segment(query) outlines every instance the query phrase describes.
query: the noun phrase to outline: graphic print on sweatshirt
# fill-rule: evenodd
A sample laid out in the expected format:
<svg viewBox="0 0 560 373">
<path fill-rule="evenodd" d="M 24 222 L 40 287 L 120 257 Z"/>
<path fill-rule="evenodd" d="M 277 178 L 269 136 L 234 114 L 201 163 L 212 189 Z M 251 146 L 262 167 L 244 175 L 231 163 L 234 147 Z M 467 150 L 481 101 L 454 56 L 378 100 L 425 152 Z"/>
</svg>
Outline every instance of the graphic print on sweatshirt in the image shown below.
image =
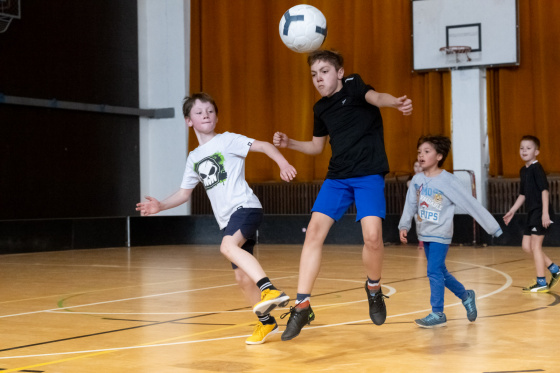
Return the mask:
<svg viewBox="0 0 560 373">
<path fill-rule="evenodd" d="M 435 223 L 439 222 L 440 215 L 443 205 L 443 195 L 441 191 L 436 189 L 424 187 L 424 185 L 415 185 L 417 192 L 418 213 L 417 217 L 419 221 L 427 220 Z"/>
<path fill-rule="evenodd" d="M 222 154 L 218 152 L 212 155 L 201 160 L 201 161 L 194 164 L 194 171 L 198 174 L 204 185 L 204 188 L 207 190 L 211 189 L 217 185 L 221 182 L 224 182 L 227 178 L 227 174 L 224 167 L 224 158 Z"/>
</svg>

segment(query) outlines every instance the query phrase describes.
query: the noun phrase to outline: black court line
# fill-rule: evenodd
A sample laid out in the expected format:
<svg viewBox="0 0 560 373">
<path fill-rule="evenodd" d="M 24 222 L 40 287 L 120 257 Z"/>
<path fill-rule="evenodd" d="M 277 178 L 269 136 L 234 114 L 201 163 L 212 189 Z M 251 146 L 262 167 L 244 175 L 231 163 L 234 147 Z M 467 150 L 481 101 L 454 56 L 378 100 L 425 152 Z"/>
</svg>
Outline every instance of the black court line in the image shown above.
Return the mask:
<svg viewBox="0 0 560 373">
<path fill-rule="evenodd" d="M 34 370 L 19 370 L 18 372 L 35 373 L 44 373 L 44 371 Z M 7 370 L 6 368 L 0 368 L 0 371 Z"/>
<path fill-rule="evenodd" d="M 133 330 L 153 326 L 171 323 L 176 323 L 185 320 L 214 315 L 218 314 L 220 313 L 214 312 L 215 313 L 210 313 L 193 316 L 165 321 L 157 322 L 153 322 L 146 325 L 142 325 L 118 329 L 101 332 L 82 335 L 41 342 L 31 344 L 12 347 L 0 350 L 0 354 L 2 352 L 10 351 L 32 347 L 50 344 L 67 341 L 102 335 L 115 333 L 125 331 Z M 236 311 L 240 309 L 233 309 L 231 311 Z M 241 308 L 241 309 L 245 309 L 247 307 Z"/>
<path fill-rule="evenodd" d="M 149 324 L 112 330 L 101 332 L 82 335 L 42 342 L 25 345 L 17 346 L 0 350 L 0 352 L 10 351 L 55 343 L 90 337 L 137 329 L 170 323 L 180 323 L 181 321 L 219 314 L 217 311 L 213 313 L 202 314 L 194 316 L 158 322 L 154 322 L 138 320 L 132 320 L 135 322 L 146 322 Z M 335 291 L 322 293 L 314 295 L 313 297 L 319 297 L 334 294 L 363 289 L 363 286 Z M 391 284 L 413 280 L 426 278 L 426 276 L 419 277 L 415 277 L 389 282 L 386 284 Z M 555 305 L 559 303 L 560 299 L 557 294 L 553 294 L 557 299 L 550 305 Z M 519 313 L 532 312 L 546 308 L 546 306 L 532 310 L 519 312 Z M 236 311 L 246 309 L 249 307 L 230 309 L 229 311 Z M 128 321 L 125 319 L 113 318 L 109 320 L 122 321 Z M 473 269 L 479 267 L 471 267 L 460 271 Z M 497 263 L 493 265 L 498 265 L 503 263 Z M 498 317 L 496 316 L 486 316 L 489 317 Z M 206 325 L 215 325 L 213 324 L 203 324 Z M 358 326 L 362 324 L 354 324 Z M 225 325 L 223 324 L 215 324 L 218 325 Z M 501 315 L 506 316 L 507 314 Z"/>
<path fill-rule="evenodd" d="M 540 369 L 533 369 L 529 370 L 504 370 L 488 372 L 481 372 L 484 373 L 519 373 L 538 372 L 544 372 L 544 370 Z"/>
</svg>

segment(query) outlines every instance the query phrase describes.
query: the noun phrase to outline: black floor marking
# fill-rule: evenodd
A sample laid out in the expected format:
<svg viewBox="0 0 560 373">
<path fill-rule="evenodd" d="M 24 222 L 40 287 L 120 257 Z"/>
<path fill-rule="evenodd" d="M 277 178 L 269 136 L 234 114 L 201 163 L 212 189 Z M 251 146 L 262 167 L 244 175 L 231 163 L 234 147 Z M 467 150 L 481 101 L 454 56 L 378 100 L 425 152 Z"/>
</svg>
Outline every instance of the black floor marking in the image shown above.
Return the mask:
<svg viewBox="0 0 560 373">
<path fill-rule="evenodd" d="M 19 370 L 18 372 L 35 373 L 44 373 L 44 371 L 34 370 Z M 7 368 L 0 368 L 0 371 L 7 370 Z"/>
<path fill-rule="evenodd" d="M 219 312 L 213 312 L 194 316 L 159 322 L 146 321 L 142 320 L 132 320 L 113 318 L 106 318 L 109 320 L 139 322 L 145 322 L 149 324 L 118 329 L 95 333 L 88 334 L 48 341 L 35 343 L 26 345 L 17 346 L 0 350 L 0 353 L 3 352 L 50 344 L 101 335 L 143 328 L 158 325 L 170 323 L 179 323 L 184 320 L 188 320 L 201 317 L 215 315 Z M 365 287 L 361 286 L 347 289 L 323 293 L 313 295 L 313 297 L 318 297 L 362 289 Z M 494 317 L 538 311 L 547 308 L 545 307 L 541 307 L 536 309 L 506 314 L 487 316 L 483 317 Z M 424 274 L 423 276 L 410 278 L 390 282 L 387 284 L 393 284 L 417 279 L 426 278 Z M 560 296 L 553 293 L 548 293 L 555 296 L 555 301 L 548 306 L 554 306 L 560 303 Z M 490 266 L 519 261 L 521 260 L 513 260 L 513 261 L 491 264 L 493 265 L 485 265 Z M 239 308 L 233 309 L 227 311 L 235 311 L 247 309 L 250 307 L 243 307 Z M 201 323 L 200 325 L 233 325 L 231 324 L 205 324 Z M 476 267 L 460 270 L 461 271 L 473 269 L 479 267 Z M 405 322 L 396 322 L 391 324 L 407 323 Z M 363 324 L 352 324 L 355 325 L 368 325 L 365 323 Z M 500 372 L 491 372 L 494 373 L 502 373 Z"/>
<path fill-rule="evenodd" d="M 82 335 L 42 342 L 35 343 L 26 345 L 17 346 L 0 350 L 0 352 L 10 351 L 15 350 L 44 345 L 60 342 L 69 341 L 78 339 L 107 334 L 138 329 L 152 326 L 178 322 L 180 321 L 192 319 L 201 317 L 214 315 L 219 314 L 215 312 L 213 313 L 201 314 L 199 315 L 176 319 L 172 320 L 157 322 L 153 322 L 146 325 L 142 325 L 118 329 L 101 332 Z M 239 309 L 233 309 L 232 312 Z"/>
<path fill-rule="evenodd" d="M 519 373 L 538 372 L 544 372 L 544 370 L 540 369 L 533 369 L 529 370 L 504 370 L 488 372 L 481 372 L 484 373 Z"/>
</svg>

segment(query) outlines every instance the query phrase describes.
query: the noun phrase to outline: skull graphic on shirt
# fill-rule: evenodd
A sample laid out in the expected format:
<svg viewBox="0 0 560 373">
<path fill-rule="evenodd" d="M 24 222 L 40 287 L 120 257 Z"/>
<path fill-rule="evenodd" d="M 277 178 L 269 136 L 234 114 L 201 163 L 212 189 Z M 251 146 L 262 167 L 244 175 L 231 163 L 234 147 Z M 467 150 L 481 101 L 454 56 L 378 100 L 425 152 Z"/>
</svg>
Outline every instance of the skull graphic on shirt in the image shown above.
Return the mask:
<svg viewBox="0 0 560 373">
<path fill-rule="evenodd" d="M 227 174 L 224 168 L 224 158 L 220 153 L 216 153 L 211 156 L 207 157 L 203 159 L 199 162 L 194 164 L 194 170 L 199 176 L 204 185 L 205 189 L 208 190 L 212 188 L 227 179 Z"/>
</svg>

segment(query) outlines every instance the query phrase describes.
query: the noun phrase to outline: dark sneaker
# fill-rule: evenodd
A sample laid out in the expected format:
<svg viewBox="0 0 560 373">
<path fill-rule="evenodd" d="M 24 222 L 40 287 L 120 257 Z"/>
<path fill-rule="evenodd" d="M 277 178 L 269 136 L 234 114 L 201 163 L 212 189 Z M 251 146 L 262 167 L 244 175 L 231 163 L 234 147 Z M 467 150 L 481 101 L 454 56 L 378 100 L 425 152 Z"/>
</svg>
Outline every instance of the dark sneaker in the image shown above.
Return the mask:
<svg viewBox="0 0 560 373">
<path fill-rule="evenodd" d="M 290 340 L 296 337 L 300 334 L 301 330 L 304 326 L 304 325 L 308 324 L 316 318 L 311 306 L 304 308 L 300 309 L 295 307 L 290 307 L 290 311 L 283 314 L 279 317 L 282 319 L 289 314 L 290 316 L 286 328 L 281 337 L 282 341 Z"/>
<path fill-rule="evenodd" d="M 476 320 L 477 316 L 476 299 L 475 292 L 472 290 L 467 290 L 468 298 L 464 301 L 462 301 L 463 304 L 467 312 L 467 317 L 470 322 L 472 322 Z"/>
<path fill-rule="evenodd" d="M 384 298 L 390 298 L 383 294 L 381 288 L 373 296 L 370 292 L 367 285 L 367 281 L 366 279 L 365 288 L 368 297 L 369 307 L 369 313 L 370 317 L 374 324 L 381 325 L 385 322 L 387 314 Z"/>
<path fill-rule="evenodd" d="M 548 293 L 550 289 L 549 289 L 548 285 L 540 285 L 535 281 L 532 285 L 525 287 L 521 290 L 525 293 Z"/>
<path fill-rule="evenodd" d="M 549 289 L 551 289 L 558 284 L 558 283 L 560 279 L 560 271 L 552 275 L 549 285 L 548 284 Z"/>
<path fill-rule="evenodd" d="M 439 315 L 433 312 L 422 319 L 416 319 L 415 322 L 417 325 L 423 328 L 434 328 L 446 326 L 446 318 L 445 314 Z"/>
</svg>

